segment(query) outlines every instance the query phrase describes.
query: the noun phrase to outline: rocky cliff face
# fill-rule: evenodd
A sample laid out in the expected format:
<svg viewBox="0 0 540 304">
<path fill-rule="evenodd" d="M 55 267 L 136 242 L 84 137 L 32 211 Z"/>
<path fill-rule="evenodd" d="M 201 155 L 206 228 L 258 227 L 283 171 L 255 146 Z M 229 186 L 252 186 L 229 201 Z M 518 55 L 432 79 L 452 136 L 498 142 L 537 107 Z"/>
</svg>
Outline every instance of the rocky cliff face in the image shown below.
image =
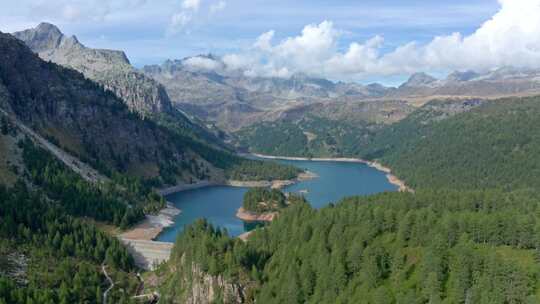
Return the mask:
<svg viewBox="0 0 540 304">
<path fill-rule="evenodd" d="M 72 68 L 82 73 L 88 78 L 94 80 L 113 92 L 123 99 L 131 110 L 139 113 L 144 116 L 168 112 L 172 110 L 170 101 L 163 87 L 152 79 L 147 77 L 132 67 L 124 52 L 120 51 L 96 49 L 87 48 L 77 40 L 76 36 L 66 37 L 54 24 L 42 23 L 35 28 L 15 33 L 13 35 L 24 42 L 44 60 L 51 61 L 64 66 Z"/>
<path fill-rule="evenodd" d="M 177 264 L 178 268 L 174 266 L 167 270 L 169 275 L 164 282 L 167 292 L 162 293 L 162 300 L 164 303 L 185 304 L 211 304 L 215 303 L 234 304 L 246 303 L 246 296 L 244 287 L 237 283 L 230 282 L 221 275 L 214 276 L 204 272 L 197 265 L 193 264 L 190 267 L 186 265 L 185 257 Z"/>
<path fill-rule="evenodd" d="M 230 304 L 239 303 L 244 303 L 244 296 L 242 288 L 237 284 L 231 283 L 224 279 L 223 276 L 212 276 L 203 272 L 197 267 L 194 264 L 192 268 L 190 289 L 189 289 L 184 303 L 189 304 L 209 304 L 216 303 L 216 300 L 220 299 L 224 303 Z"/>
</svg>

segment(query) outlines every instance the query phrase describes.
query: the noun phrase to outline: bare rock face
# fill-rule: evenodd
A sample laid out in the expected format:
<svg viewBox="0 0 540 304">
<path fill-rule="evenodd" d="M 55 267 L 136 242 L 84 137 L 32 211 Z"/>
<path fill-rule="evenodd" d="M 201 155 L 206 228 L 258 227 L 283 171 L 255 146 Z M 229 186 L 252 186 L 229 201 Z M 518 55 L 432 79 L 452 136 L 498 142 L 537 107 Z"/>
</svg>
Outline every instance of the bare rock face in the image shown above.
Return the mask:
<svg viewBox="0 0 540 304">
<path fill-rule="evenodd" d="M 401 88 L 408 87 L 418 87 L 429 86 L 437 82 L 437 79 L 425 73 L 414 73 L 409 79 L 409 80 L 402 85 Z"/>
<path fill-rule="evenodd" d="M 162 293 L 160 300 L 164 303 L 179 304 L 210 304 L 214 303 L 235 304 L 240 304 L 248 302 L 246 296 L 246 287 L 236 282 L 231 282 L 221 275 L 211 275 L 204 271 L 196 264 L 187 262 L 185 256 L 181 256 L 177 261 L 167 263 L 174 266 L 169 267 L 167 276 L 158 279 L 160 285 L 166 286 L 168 292 Z"/>
<path fill-rule="evenodd" d="M 88 78 L 94 80 L 113 92 L 119 97 L 124 100 L 131 110 L 139 113 L 143 116 L 165 113 L 172 111 L 171 103 L 167 94 L 162 86 L 152 79 L 139 72 L 133 68 L 124 52 L 120 51 L 87 48 L 77 40 L 76 36 L 66 37 L 54 24 L 42 23 L 34 28 L 12 34 L 21 40 L 43 59 L 74 69 L 82 73 Z"/>
<path fill-rule="evenodd" d="M 222 300 L 223 303 L 229 304 L 244 303 L 244 296 L 242 288 L 238 284 L 230 283 L 221 276 L 212 276 L 201 271 L 197 266 L 193 265 L 192 269 L 191 288 L 184 303 L 189 304 L 210 304 L 215 303 L 218 298 Z"/>
<path fill-rule="evenodd" d="M 381 85 L 364 85 L 352 83 L 335 83 L 326 79 L 314 77 L 299 73 L 287 78 L 271 77 L 254 77 L 247 75 L 245 71 L 230 69 L 221 59 L 211 55 L 201 55 L 180 60 L 167 60 L 161 65 L 145 66 L 142 71 L 147 75 L 165 86 L 174 106 L 205 121 L 213 123 L 223 129 L 231 132 L 264 120 L 271 120 L 277 118 L 282 112 L 294 107 L 322 102 L 339 102 L 355 99 L 377 98 L 385 95 L 387 90 L 392 90 Z"/>
</svg>

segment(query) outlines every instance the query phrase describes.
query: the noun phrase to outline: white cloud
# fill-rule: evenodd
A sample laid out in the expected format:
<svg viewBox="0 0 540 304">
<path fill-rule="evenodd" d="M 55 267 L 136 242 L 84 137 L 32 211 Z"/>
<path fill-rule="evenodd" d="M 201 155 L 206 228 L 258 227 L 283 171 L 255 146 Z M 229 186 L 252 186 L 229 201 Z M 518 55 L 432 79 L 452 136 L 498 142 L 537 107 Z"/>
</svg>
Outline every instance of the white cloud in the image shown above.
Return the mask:
<svg viewBox="0 0 540 304">
<path fill-rule="evenodd" d="M 225 9 L 227 5 L 226 1 L 220 0 L 220 1 L 211 5 L 210 6 L 209 11 L 210 9 L 210 14 L 214 14 Z"/>
<path fill-rule="evenodd" d="M 264 33 L 258 37 L 254 45 L 255 48 L 264 51 L 268 51 L 272 49 L 272 47 L 271 43 L 274 36 L 276 32 L 272 30 L 265 33 Z"/>
<path fill-rule="evenodd" d="M 247 66 L 249 75 L 289 75 L 295 72 L 301 72 L 333 78 L 358 78 L 374 76 L 403 74 L 421 71 L 441 71 L 474 69 L 480 71 L 503 66 L 532 67 L 540 68 L 540 0 L 499 0 L 501 8 L 492 18 L 483 24 L 471 35 L 465 36 L 459 32 L 444 36 L 437 36 L 430 42 L 422 45 L 412 42 L 400 46 L 389 52 L 383 53 L 382 48 L 384 41 L 383 37 L 377 36 L 362 43 L 354 42 L 343 52 L 338 49 L 341 32 L 333 27 L 333 22 L 325 21 L 319 24 L 306 25 L 300 35 L 284 39 L 276 44 L 272 44 L 275 34 L 273 30 L 258 37 L 252 48 L 242 53 L 226 56 L 232 67 Z"/>
<path fill-rule="evenodd" d="M 182 4 L 182 8 L 186 10 L 191 10 L 196 11 L 199 9 L 201 2 L 201 0 L 184 0 Z"/>
<path fill-rule="evenodd" d="M 194 21 L 201 17 L 201 8 L 204 8 L 204 13 L 207 15 L 212 15 L 222 10 L 226 7 L 226 2 L 223 0 L 219 0 L 219 2 L 212 3 L 204 5 L 202 0 L 183 0 L 181 4 L 180 10 L 174 13 L 171 17 L 167 31 L 167 35 L 177 34 L 186 30 L 187 26 Z"/>
<path fill-rule="evenodd" d="M 170 35 L 175 34 L 181 31 L 192 20 L 192 16 L 193 15 L 188 12 L 182 11 L 179 12 L 174 14 L 171 17 L 170 26 L 169 24 L 168 33 Z"/>
<path fill-rule="evenodd" d="M 214 60 L 210 58 L 200 57 L 192 57 L 187 59 L 182 62 L 186 65 L 199 69 L 210 70 L 217 70 L 223 68 L 222 63 L 218 61 Z"/>
<path fill-rule="evenodd" d="M 145 5 L 148 0 L 118 0 L 114 1 L 92 0 L 56 0 L 52 1 L 38 0 L 20 0 L 20 8 L 25 7 L 29 9 L 31 15 L 38 19 L 50 19 L 59 22 L 65 21 L 69 22 L 100 21 L 104 20 L 114 13 L 136 9 Z"/>
</svg>

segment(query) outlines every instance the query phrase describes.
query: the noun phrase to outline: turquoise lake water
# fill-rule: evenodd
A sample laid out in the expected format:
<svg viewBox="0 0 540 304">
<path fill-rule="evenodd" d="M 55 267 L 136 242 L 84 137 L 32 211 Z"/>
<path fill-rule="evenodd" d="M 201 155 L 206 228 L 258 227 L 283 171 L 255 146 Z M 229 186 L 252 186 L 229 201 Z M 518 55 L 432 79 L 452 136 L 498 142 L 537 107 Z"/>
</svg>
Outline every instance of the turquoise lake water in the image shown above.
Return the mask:
<svg viewBox="0 0 540 304">
<path fill-rule="evenodd" d="M 397 187 L 389 183 L 384 173 L 361 163 L 333 162 L 279 160 L 280 163 L 291 164 L 318 174 L 318 178 L 293 185 L 282 189 L 286 192 L 302 192 L 314 208 L 320 208 L 348 196 L 359 195 L 366 195 L 388 191 L 397 191 Z M 171 202 L 183 212 L 175 218 L 175 225 L 164 230 L 156 240 L 174 243 L 177 233 L 183 230 L 184 226 L 189 224 L 200 218 L 205 218 L 215 225 L 227 229 L 230 235 L 237 236 L 253 228 L 253 224 L 247 224 L 235 217 L 236 211 L 242 204 L 242 198 L 248 188 L 243 188 L 224 186 L 214 186 L 205 188 L 191 190 L 174 194 L 167 196 L 167 200 Z"/>
</svg>

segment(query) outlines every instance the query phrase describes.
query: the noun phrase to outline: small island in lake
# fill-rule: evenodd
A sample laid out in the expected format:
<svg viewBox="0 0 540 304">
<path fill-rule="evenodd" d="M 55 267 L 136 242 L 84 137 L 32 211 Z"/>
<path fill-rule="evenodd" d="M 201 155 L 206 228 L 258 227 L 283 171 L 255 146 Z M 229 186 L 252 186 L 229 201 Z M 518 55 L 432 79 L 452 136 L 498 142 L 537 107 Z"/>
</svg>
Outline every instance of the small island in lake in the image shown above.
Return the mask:
<svg viewBox="0 0 540 304">
<path fill-rule="evenodd" d="M 292 204 L 300 202 L 306 202 L 305 198 L 302 196 L 290 193 L 286 194 L 277 189 L 261 188 L 252 188 L 245 193 L 242 207 L 238 209 L 236 216 L 241 219 L 248 222 L 269 222 L 273 221 L 280 211 Z"/>
</svg>

